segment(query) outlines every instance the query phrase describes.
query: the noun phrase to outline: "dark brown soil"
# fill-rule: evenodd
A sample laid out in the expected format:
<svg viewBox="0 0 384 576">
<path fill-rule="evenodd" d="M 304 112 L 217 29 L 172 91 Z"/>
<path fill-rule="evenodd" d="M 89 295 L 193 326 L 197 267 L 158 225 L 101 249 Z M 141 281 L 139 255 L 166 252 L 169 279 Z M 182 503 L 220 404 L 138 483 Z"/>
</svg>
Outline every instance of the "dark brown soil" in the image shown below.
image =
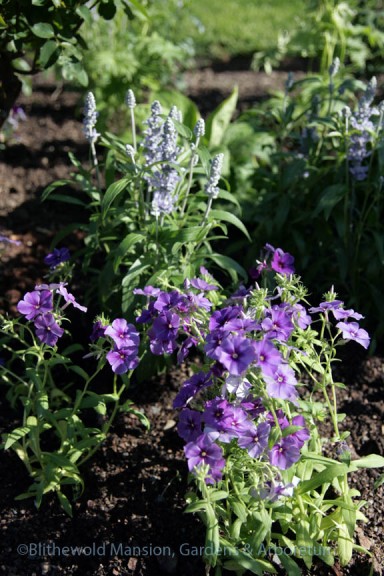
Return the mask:
<svg viewBox="0 0 384 576">
<path fill-rule="evenodd" d="M 181 443 L 175 429 L 176 414 L 172 407 L 172 401 L 185 375 L 183 371 L 174 372 L 134 389 L 130 396 L 151 421 L 151 430 L 147 433 L 134 417 L 123 416 L 117 421 L 109 440 L 84 469 L 86 491 L 75 504 L 73 520 L 65 515 L 54 500 L 48 498 L 38 511 L 30 500 L 14 501 L 15 496 L 24 491 L 28 481 L 24 467 L 13 453 L 0 451 L 1 554 L 0 573 L 9 576 L 94 576 L 160 576 L 165 573 L 192 576 L 206 573 L 200 556 L 183 556 L 180 552 L 182 543 L 190 549 L 204 544 L 204 529 L 197 517 L 184 514 L 187 474 Z M 70 171 L 69 150 L 85 162 L 88 154 L 81 128 L 78 92 L 66 89 L 56 94 L 52 85 L 40 78 L 31 97 L 19 99 L 29 118 L 21 124 L 16 137 L 0 154 L 0 233 L 22 242 L 20 246 L 9 245 L 1 255 L 0 311 L 11 311 L 24 292 L 43 279 L 42 260 L 56 231 L 72 219 L 73 209 L 58 207 L 52 202 L 41 205 L 39 199 L 44 187 L 55 179 L 68 177 Z M 352 345 L 339 376 L 348 386 L 339 392 L 340 411 L 348 414 L 343 426 L 352 431 L 349 444 L 354 455 L 363 456 L 372 453 L 384 454 L 384 359 L 378 356 L 369 358 Z M 384 487 L 374 491 L 373 484 L 379 473 L 373 469 L 353 474 L 353 483 L 367 503 L 363 510 L 369 521 L 359 526 L 357 542 L 371 551 L 372 560 L 355 552 L 350 567 L 326 568 L 319 566 L 310 571 L 311 575 L 368 576 L 372 565 L 374 576 L 382 575 L 384 568 Z M 267 88 L 281 87 L 286 73 L 270 78 L 243 71 L 218 72 L 207 70 L 188 77 L 189 94 L 208 111 L 227 95 L 235 83 L 239 83 L 241 107 L 260 98 Z M 0 429 L 5 432 L 18 422 L 18 413 L 11 413 L 3 392 L 0 396 Z M 69 550 L 64 556 L 65 547 L 83 547 L 82 553 Z M 74 235 L 70 241 L 77 246 L 82 239 Z M 166 555 L 167 548 L 171 548 L 172 558 Z"/>
</svg>

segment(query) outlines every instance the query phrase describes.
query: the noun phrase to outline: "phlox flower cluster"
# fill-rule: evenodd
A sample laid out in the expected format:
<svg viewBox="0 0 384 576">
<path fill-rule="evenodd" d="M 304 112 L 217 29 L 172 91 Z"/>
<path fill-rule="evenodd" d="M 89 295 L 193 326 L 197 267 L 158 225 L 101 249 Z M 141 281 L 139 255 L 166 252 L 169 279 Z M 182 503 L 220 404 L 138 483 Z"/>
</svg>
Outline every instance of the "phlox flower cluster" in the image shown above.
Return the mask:
<svg viewBox="0 0 384 576">
<path fill-rule="evenodd" d="M 117 318 L 110 324 L 103 324 L 102 320 L 97 320 L 94 324 L 90 339 L 96 350 L 96 354 L 100 353 L 97 343 L 102 338 L 102 343 L 108 338 L 112 345 L 112 349 L 109 350 L 105 356 L 114 373 L 120 375 L 136 368 L 139 363 L 139 358 L 138 354 L 140 342 L 140 337 L 134 325 L 121 318 Z"/>
<path fill-rule="evenodd" d="M 277 297 L 266 297 L 262 308 L 253 306 L 256 288 L 241 291 L 241 297 L 230 298 L 217 307 L 217 283 L 204 277 L 185 281 L 184 290 L 165 291 L 149 286 L 134 293 L 147 297 L 147 305 L 137 319 L 138 323 L 149 325 L 147 335 L 152 353 L 159 355 L 176 353 L 179 362 L 183 361 L 193 348 L 198 348 L 205 356 L 204 367 L 185 381 L 174 401 L 174 407 L 180 410 L 178 433 L 186 444 L 184 449 L 190 471 L 196 474 L 200 468 L 207 470 L 206 483 L 214 483 L 222 480 L 228 456 L 235 447 L 242 450 L 245 456 L 272 468 L 275 475 L 274 481 L 270 476 L 268 486 L 261 487 L 271 500 L 290 493 L 294 487 L 281 484 L 281 471 L 288 469 L 300 459 L 300 451 L 310 436 L 309 426 L 300 411 L 297 375 L 290 361 L 292 352 L 306 354 L 297 347 L 298 338 L 311 329 L 314 318 L 319 312 L 329 321 L 329 312 L 339 321 L 336 325 L 342 338 L 355 341 L 366 347 L 370 336 L 354 322 L 362 317 L 352 310 L 345 310 L 341 301 L 335 300 L 321 303 L 319 307 L 307 309 L 300 301 L 283 301 L 279 289 Z M 271 265 L 283 275 L 293 272 L 293 257 L 279 249 L 274 249 L 267 244 L 271 259 Z"/>
<path fill-rule="evenodd" d="M 262 273 L 269 270 L 280 274 L 287 275 L 294 274 L 295 270 L 294 263 L 294 257 L 280 248 L 275 249 L 271 244 L 266 244 L 264 248 L 264 253 L 261 260 L 256 262 L 258 265 L 250 270 L 250 275 L 253 280 L 258 280 Z"/>
<path fill-rule="evenodd" d="M 17 310 L 29 320 L 33 321 L 36 335 L 41 342 L 50 346 L 55 346 L 58 340 L 64 334 L 64 330 L 60 325 L 62 318 L 61 312 L 70 304 L 86 313 L 87 308 L 79 304 L 71 293 L 68 292 L 65 282 L 47 284 L 37 285 L 33 291 L 27 292 L 17 305 Z M 55 251 L 47 256 L 44 261 L 53 269 L 61 262 L 69 259 L 70 255 L 67 248 Z M 60 308 L 60 297 L 66 302 Z M 58 296 L 56 303 L 54 303 L 54 295 Z"/>
</svg>

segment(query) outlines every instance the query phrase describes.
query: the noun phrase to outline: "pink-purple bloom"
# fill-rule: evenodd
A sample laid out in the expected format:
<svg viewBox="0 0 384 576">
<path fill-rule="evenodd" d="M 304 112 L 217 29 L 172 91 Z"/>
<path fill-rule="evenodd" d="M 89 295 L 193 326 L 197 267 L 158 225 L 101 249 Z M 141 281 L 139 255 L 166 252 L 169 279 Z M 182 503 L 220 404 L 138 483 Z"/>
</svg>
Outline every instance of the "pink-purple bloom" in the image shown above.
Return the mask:
<svg viewBox="0 0 384 576">
<path fill-rule="evenodd" d="M 238 440 L 238 445 L 242 448 L 246 449 L 248 453 L 251 457 L 256 458 L 260 456 L 268 446 L 268 441 L 271 428 L 270 424 L 266 422 L 261 422 L 257 427 L 253 426 L 248 428 L 241 436 Z"/>
<path fill-rule="evenodd" d="M 237 376 L 243 374 L 255 359 L 256 355 L 252 342 L 246 338 L 239 336 L 230 335 L 222 341 L 216 352 L 218 361 L 228 370 L 231 375 Z"/>
<path fill-rule="evenodd" d="M 116 345 L 117 349 L 126 348 L 134 348 L 138 347 L 140 339 L 139 335 L 134 325 L 130 323 L 128 324 L 126 320 L 121 318 L 116 318 L 112 323 L 112 325 L 107 327 L 104 332 L 104 336 L 110 336 Z"/>
<path fill-rule="evenodd" d="M 223 453 L 222 448 L 212 441 L 212 438 L 207 434 L 202 434 L 195 440 L 189 443 L 184 447 L 184 451 L 187 458 L 189 471 L 192 472 L 203 465 L 209 465 L 208 474 L 206 479 L 206 483 L 213 483 L 221 479 L 222 475 L 222 471 L 225 466 L 225 460 L 223 457 Z"/>
<path fill-rule="evenodd" d="M 41 291 L 37 291 L 27 292 L 24 296 L 23 300 L 19 301 L 17 305 L 17 309 L 21 314 L 25 315 L 26 319 L 32 320 L 38 316 L 52 311 L 53 307 L 52 293 L 48 290 L 43 290 Z"/>
<path fill-rule="evenodd" d="M 339 328 L 342 332 L 342 337 L 347 340 L 354 340 L 360 344 L 366 349 L 368 348 L 370 343 L 370 339 L 369 335 L 367 331 L 361 328 L 357 322 L 338 322 L 335 327 Z"/>
<path fill-rule="evenodd" d="M 44 314 L 37 317 L 34 322 L 35 326 L 36 334 L 40 341 L 50 346 L 55 346 L 59 338 L 63 335 L 64 331 L 56 322 L 54 316 L 49 312 Z"/>
<path fill-rule="evenodd" d="M 44 263 L 48 265 L 52 269 L 56 268 L 60 264 L 70 259 L 70 253 L 68 248 L 64 247 L 59 249 L 55 248 L 52 253 L 49 253 L 44 259 Z"/>
<path fill-rule="evenodd" d="M 70 304 L 71 304 L 76 308 L 84 312 L 87 312 L 87 307 L 83 306 L 78 303 L 77 302 L 73 294 L 69 293 L 66 288 L 62 285 L 57 289 L 57 293 L 61 295 L 64 299 L 67 304 L 63 307 L 63 308 Z"/>
<path fill-rule="evenodd" d="M 269 459 L 271 464 L 283 470 L 287 469 L 300 459 L 300 450 L 296 443 L 294 438 L 288 436 L 281 439 L 281 441 L 272 447 L 272 448 L 269 452 Z"/>
<path fill-rule="evenodd" d="M 113 372 L 120 375 L 125 373 L 136 368 L 139 362 L 139 359 L 137 355 L 137 348 L 120 348 L 122 349 L 115 348 L 115 349 L 107 353 L 106 358 L 112 368 Z"/>
<path fill-rule="evenodd" d="M 271 263 L 271 267 L 274 271 L 285 275 L 289 275 L 295 273 L 294 262 L 294 257 L 290 254 L 285 252 L 280 248 L 274 249 L 274 251 Z"/>
</svg>

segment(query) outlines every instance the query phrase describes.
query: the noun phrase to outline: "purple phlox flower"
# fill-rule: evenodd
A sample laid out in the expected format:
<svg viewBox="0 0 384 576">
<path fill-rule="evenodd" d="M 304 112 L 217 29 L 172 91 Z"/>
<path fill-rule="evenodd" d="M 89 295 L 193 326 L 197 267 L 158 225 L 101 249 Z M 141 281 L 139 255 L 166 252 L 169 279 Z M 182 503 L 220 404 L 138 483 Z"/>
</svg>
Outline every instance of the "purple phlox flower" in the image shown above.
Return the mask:
<svg viewBox="0 0 384 576">
<path fill-rule="evenodd" d="M 62 296 L 66 302 L 66 306 L 65 304 L 62 309 L 64 309 L 67 305 L 71 304 L 76 308 L 84 312 L 87 312 L 87 307 L 83 306 L 76 302 L 76 300 L 73 294 L 69 293 L 65 287 L 61 286 L 56 292 Z"/>
<path fill-rule="evenodd" d="M 246 410 L 250 417 L 254 420 L 261 414 L 266 410 L 264 406 L 261 398 L 258 398 L 251 394 L 250 394 L 241 401 L 241 405 L 245 411 Z"/>
<path fill-rule="evenodd" d="M 248 414 L 239 406 L 234 406 L 230 412 L 223 420 L 219 429 L 225 432 L 229 439 L 235 438 L 239 438 L 246 434 L 248 430 L 254 427 L 252 421 L 248 418 Z"/>
<path fill-rule="evenodd" d="M 35 325 L 36 334 L 40 341 L 50 346 L 55 346 L 59 338 L 63 335 L 64 331 L 56 322 L 54 317 L 49 311 L 46 314 L 40 315 L 36 318 L 34 323 Z"/>
<path fill-rule="evenodd" d="M 34 289 L 39 291 L 40 290 L 45 290 L 56 291 L 62 287 L 68 285 L 68 283 L 64 282 L 59 282 L 61 283 L 56 283 L 44 284 L 36 285 Z"/>
<path fill-rule="evenodd" d="M 257 261 L 258 265 L 257 267 L 253 266 L 248 271 L 249 277 L 250 275 L 251 280 L 255 281 L 259 280 L 259 279 L 262 274 L 264 270 L 268 269 L 268 265 L 266 261 L 265 260 L 261 262 Z"/>
<path fill-rule="evenodd" d="M 107 327 L 104 332 L 105 336 L 110 336 L 116 345 L 117 348 L 137 348 L 140 342 L 140 338 L 138 333 L 134 325 L 130 323 L 128 324 L 126 320 L 121 318 L 118 318 L 113 321 L 111 326 Z"/>
<path fill-rule="evenodd" d="M 238 445 L 242 448 L 246 449 L 248 453 L 251 457 L 256 458 L 260 456 L 268 446 L 269 434 L 270 434 L 271 426 L 266 422 L 261 422 L 257 427 L 253 426 L 248 428 L 242 435 L 238 440 Z"/>
<path fill-rule="evenodd" d="M 282 355 L 276 347 L 267 339 L 265 339 L 258 341 L 254 342 L 253 346 L 256 353 L 256 360 L 257 364 L 261 369 L 262 373 L 269 373 L 278 367 L 283 361 Z"/>
<path fill-rule="evenodd" d="M 52 253 L 49 253 L 44 259 L 44 263 L 50 267 L 50 269 L 54 269 L 60 264 L 70 259 L 70 253 L 68 248 L 64 247 L 59 249 L 55 248 Z"/>
<path fill-rule="evenodd" d="M 150 339 L 150 348 L 152 353 L 156 355 L 170 354 L 177 348 L 176 340 L 180 324 L 180 317 L 171 311 L 166 311 L 154 320 L 152 327 L 148 332 L 148 335 Z"/>
<path fill-rule="evenodd" d="M 113 372 L 120 375 L 125 373 L 136 368 L 139 362 L 139 359 L 137 355 L 137 348 L 133 349 L 132 347 L 126 348 L 120 348 L 115 347 L 114 349 L 107 353 L 106 358 L 112 368 Z"/>
<path fill-rule="evenodd" d="M 209 429 L 217 430 L 223 427 L 223 423 L 226 418 L 230 417 L 233 413 L 234 408 L 232 404 L 225 399 L 218 397 L 214 398 L 214 399 L 207 401 L 205 405 L 205 409 L 202 417 L 204 422 Z"/>
<path fill-rule="evenodd" d="M 105 331 L 107 327 L 103 325 L 101 321 L 99 320 L 100 321 L 96 321 L 93 325 L 92 332 L 89 338 L 91 342 L 94 342 L 101 338 L 105 336 Z"/>
<path fill-rule="evenodd" d="M 199 278 L 194 278 L 190 279 L 190 284 L 195 288 L 199 290 L 205 291 L 218 290 L 218 286 L 211 284 L 210 284 L 204 280 Z"/>
<path fill-rule="evenodd" d="M 269 482 L 271 481 L 266 482 L 265 486 L 259 489 L 251 489 L 251 495 L 256 498 L 259 498 L 263 500 L 268 500 L 271 502 L 275 502 L 281 497 L 292 497 L 293 495 L 294 489 L 300 481 L 299 477 L 294 476 L 291 483 L 285 484 L 279 481 Z"/>
<path fill-rule="evenodd" d="M 177 429 L 178 433 L 181 438 L 187 442 L 195 441 L 202 433 L 202 414 L 196 410 L 192 410 L 188 408 L 184 408 L 180 413 L 179 418 Z"/>
<path fill-rule="evenodd" d="M 343 304 L 344 303 L 340 300 L 335 300 L 331 301 L 328 301 L 320 303 L 319 307 L 313 307 L 309 308 L 309 312 L 311 313 L 315 313 L 319 312 L 322 313 L 326 312 L 330 310 L 336 310 L 340 308 Z"/>
<path fill-rule="evenodd" d="M 230 301 L 243 301 L 250 293 L 252 289 L 250 288 L 247 289 L 244 285 L 240 285 L 240 286 L 230 297 Z"/>
<path fill-rule="evenodd" d="M 356 320 L 360 320 L 364 318 L 364 316 L 357 312 L 356 312 L 352 309 L 346 309 L 348 310 L 341 308 L 337 309 L 333 309 L 332 312 L 336 320 L 342 320 L 350 318 L 354 318 Z"/>
<path fill-rule="evenodd" d="M 311 316 L 308 313 L 304 306 L 298 303 L 297 303 L 292 306 L 292 316 L 293 320 L 297 325 L 300 329 L 304 330 L 311 324 L 312 320 Z"/>
<path fill-rule="evenodd" d="M 243 374 L 256 358 L 256 353 L 253 346 L 253 342 L 248 339 L 241 336 L 230 335 L 223 339 L 216 352 L 218 361 L 228 370 L 231 375 L 237 376 Z"/>
<path fill-rule="evenodd" d="M 153 287 L 149 285 L 144 287 L 144 289 L 135 288 L 132 292 L 136 295 L 140 295 L 157 297 L 160 293 L 162 291 L 158 288 Z"/>
<path fill-rule="evenodd" d="M 339 328 L 342 332 L 342 337 L 347 340 L 353 340 L 361 344 L 366 350 L 369 346 L 370 342 L 370 337 L 367 331 L 361 328 L 357 322 L 338 322 L 335 327 Z"/>
<path fill-rule="evenodd" d="M 305 418 L 301 415 L 296 415 L 292 420 L 291 425 L 296 426 L 301 426 L 301 429 L 288 436 L 295 440 L 300 449 L 304 444 L 310 437 L 310 433 L 306 426 Z"/>
<path fill-rule="evenodd" d="M 280 409 L 276 411 L 276 414 L 278 422 L 280 428 L 283 429 L 288 426 L 289 426 L 289 422 L 288 420 L 281 409 Z M 270 411 L 266 416 L 266 420 L 272 425 L 270 426 L 275 426 L 275 420 L 273 415 Z"/>
<path fill-rule="evenodd" d="M 152 321 L 153 319 L 157 314 L 157 312 L 154 307 L 154 302 L 152 301 L 148 303 L 148 308 L 142 310 L 140 316 L 136 317 L 136 323 L 148 323 Z"/>
<path fill-rule="evenodd" d="M 41 291 L 37 291 L 27 292 L 24 296 L 23 300 L 19 301 L 17 305 L 17 309 L 21 314 L 25 315 L 28 320 L 31 320 L 42 314 L 44 314 L 52 311 L 53 307 L 52 293 L 46 289 Z"/>
<path fill-rule="evenodd" d="M 272 448 L 269 452 L 269 459 L 271 464 L 283 470 L 287 469 L 300 459 L 300 450 L 297 445 L 294 439 L 288 436 L 281 439 L 281 441 L 272 447 Z"/>
<path fill-rule="evenodd" d="M 201 371 L 193 375 L 192 377 L 185 381 L 182 387 L 175 398 L 173 404 L 173 408 L 181 408 L 186 406 L 196 395 L 199 391 L 213 384 L 211 372 L 206 373 Z"/>
<path fill-rule="evenodd" d="M 283 307 L 274 306 L 270 309 L 267 309 L 265 318 L 262 320 L 261 325 L 262 330 L 266 333 L 266 337 L 280 340 L 281 341 L 287 341 L 289 338 L 294 328 L 291 316 Z"/>
<path fill-rule="evenodd" d="M 208 475 L 206 479 L 206 483 L 213 483 L 221 479 L 222 475 L 222 471 L 225 466 L 225 460 L 223 457 L 223 453 L 222 448 L 213 442 L 211 437 L 207 434 L 203 434 L 195 440 L 187 444 L 184 448 L 185 455 L 188 460 L 188 466 L 190 473 L 203 465 L 209 465 Z"/>
<path fill-rule="evenodd" d="M 175 290 L 168 293 L 166 292 L 160 292 L 154 304 L 154 309 L 159 312 L 163 312 L 165 310 L 176 309 L 179 311 L 187 311 L 189 307 L 185 305 L 186 299 L 184 295 L 179 292 Z"/>
<path fill-rule="evenodd" d="M 196 310 L 203 309 L 208 310 L 212 307 L 212 303 L 206 298 L 201 294 L 195 294 L 192 292 L 188 292 L 186 296 L 187 300 L 189 304 L 189 310 L 194 311 L 192 310 Z"/>
<path fill-rule="evenodd" d="M 277 248 L 274 252 L 271 263 L 271 267 L 274 271 L 285 275 L 289 275 L 295 273 L 294 262 L 294 257 L 290 254 L 284 252 L 281 248 Z"/>
<path fill-rule="evenodd" d="M 189 354 L 189 350 L 192 346 L 196 346 L 198 342 L 196 338 L 189 336 L 184 341 L 180 346 L 177 355 L 177 364 L 181 364 Z"/>
<path fill-rule="evenodd" d="M 235 318 L 225 323 L 225 330 L 232 332 L 234 332 L 239 335 L 260 329 L 260 324 L 251 318 L 242 317 L 240 318 Z"/>
<path fill-rule="evenodd" d="M 224 396 L 227 394 L 234 394 L 237 400 L 243 400 L 247 396 L 251 386 L 250 382 L 247 379 L 240 376 L 236 376 L 230 375 L 226 379 L 223 385 L 222 390 L 222 395 Z"/>
<path fill-rule="evenodd" d="M 5 236 L 1 235 L 0 236 L 0 242 L 2 242 L 16 245 L 20 245 L 23 243 L 20 241 L 11 239 Z"/>
<path fill-rule="evenodd" d="M 242 306 L 230 306 L 216 311 L 211 315 L 209 322 L 209 330 L 212 331 L 220 329 L 227 330 L 226 325 L 228 321 L 233 319 L 239 317 L 242 311 Z"/>
<path fill-rule="evenodd" d="M 270 397 L 288 400 L 294 402 L 298 396 L 298 393 L 295 387 L 297 383 L 293 369 L 287 364 L 280 364 L 277 368 L 269 373 L 264 373 L 263 376 L 266 383 L 266 390 Z"/>
</svg>

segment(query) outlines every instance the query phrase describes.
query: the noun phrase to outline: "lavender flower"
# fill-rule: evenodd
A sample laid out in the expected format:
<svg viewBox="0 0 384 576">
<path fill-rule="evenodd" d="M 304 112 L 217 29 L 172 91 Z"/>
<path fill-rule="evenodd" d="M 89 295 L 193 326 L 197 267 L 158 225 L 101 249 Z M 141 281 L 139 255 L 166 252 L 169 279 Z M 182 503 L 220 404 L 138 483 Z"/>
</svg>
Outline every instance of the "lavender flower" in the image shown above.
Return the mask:
<svg viewBox="0 0 384 576">
<path fill-rule="evenodd" d="M 293 369 L 287 364 L 282 364 L 277 367 L 277 369 L 269 374 L 264 374 L 264 378 L 266 383 L 266 390 L 270 397 L 288 400 L 293 402 L 297 399 L 298 393 L 295 387 L 297 383 Z"/>
<path fill-rule="evenodd" d="M 294 262 L 294 257 L 288 253 L 285 253 L 282 249 L 278 248 L 274 252 L 273 257 L 271 263 L 271 268 L 275 271 L 281 274 L 288 275 L 295 273 Z"/>
<path fill-rule="evenodd" d="M 128 108 L 133 109 L 136 105 L 136 101 L 134 93 L 131 89 L 129 89 L 126 94 L 126 104 Z"/>
<path fill-rule="evenodd" d="M 268 441 L 271 428 L 270 424 L 266 422 L 262 422 L 256 427 L 249 428 L 242 435 L 238 440 L 238 445 L 242 448 L 246 449 L 248 453 L 252 458 L 256 458 L 260 456 L 268 446 Z"/>
<path fill-rule="evenodd" d="M 232 375 L 238 376 L 244 373 L 257 356 L 251 342 L 246 338 L 239 336 L 230 335 L 223 340 L 216 352 L 216 356 L 218 360 L 229 372 Z"/>
<path fill-rule="evenodd" d="M 177 429 L 178 433 L 181 438 L 187 442 L 195 441 L 202 433 L 201 425 L 202 421 L 201 417 L 201 413 L 194 410 L 188 408 L 184 408 L 180 413 L 179 418 Z"/>
<path fill-rule="evenodd" d="M 104 326 L 100 320 L 96 322 L 95 322 L 92 329 L 92 332 L 89 338 L 91 342 L 95 342 L 96 341 L 100 338 L 104 337 L 107 326 Z"/>
<path fill-rule="evenodd" d="M 197 140 L 204 136 L 205 132 L 205 121 L 201 118 L 199 119 L 198 119 L 195 125 L 193 132 Z"/>
<path fill-rule="evenodd" d="M 84 110 L 83 131 L 86 138 L 91 144 L 95 143 L 100 134 L 96 131 L 95 126 L 97 121 L 98 113 L 96 110 L 96 102 L 94 96 L 91 91 L 86 96 Z"/>
<path fill-rule="evenodd" d="M 218 197 L 219 193 L 219 189 L 217 185 L 220 179 L 223 165 L 224 154 L 218 154 L 212 159 L 211 164 L 210 172 L 208 181 L 204 189 L 206 194 L 213 199 Z"/>
</svg>

